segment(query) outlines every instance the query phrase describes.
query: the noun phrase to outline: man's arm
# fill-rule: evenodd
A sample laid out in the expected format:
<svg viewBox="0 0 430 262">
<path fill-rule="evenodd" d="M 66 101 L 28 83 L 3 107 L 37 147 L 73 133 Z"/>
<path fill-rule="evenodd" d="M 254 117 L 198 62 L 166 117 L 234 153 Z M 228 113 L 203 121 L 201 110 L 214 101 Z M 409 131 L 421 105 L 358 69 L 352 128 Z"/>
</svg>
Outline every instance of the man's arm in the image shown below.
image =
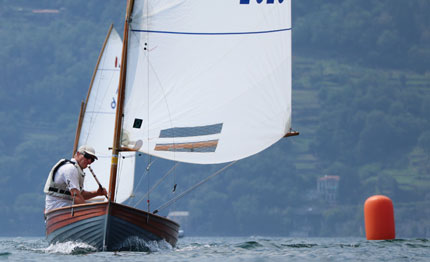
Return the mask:
<svg viewBox="0 0 430 262">
<path fill-rule="evenodd" d="M 107 196 L 107 192 L 105 188 L 100 188 L 96 191 L 87 191 L 83 190 L 81 194 L 85 200 L 87 200 L 97 196 Z"/>
<path fill-rule="evenodd" d="M 74 204 L 81 204 L 85 203 L 85 199 L 81 193 L 80 191 L 75 188 L 74 188 L 70 190 L 72 198 L 73 196 L 74 198 Z"/>
<path fill-rule="evenodd" d="M 96 191 L 86 191 L 84 190 L 81 192 L 75 188 L 70 190 L 71 192 L 72 198 L 75 194 L 75 197 L 74 204 L 82 204 L 86 202 L 85 200 L 91 199 L 92 198 L 96 196 L 104 195 L 107 196 L 107 192 L 105 188 L 100 188 Z"/>
</svg>

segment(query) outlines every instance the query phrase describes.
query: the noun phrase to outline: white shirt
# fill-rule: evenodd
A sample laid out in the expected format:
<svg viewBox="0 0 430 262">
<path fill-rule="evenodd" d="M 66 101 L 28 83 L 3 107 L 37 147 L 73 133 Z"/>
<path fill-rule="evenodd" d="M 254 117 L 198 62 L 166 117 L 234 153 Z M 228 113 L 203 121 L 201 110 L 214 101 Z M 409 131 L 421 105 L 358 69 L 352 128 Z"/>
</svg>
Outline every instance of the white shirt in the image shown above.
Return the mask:
<svg viewBox="0 0 430 262">
<path fill-rule="evenodd" d="M 69 191 L 73 189 L 81 190 L 79 186 L 79 173 L 77 169 L 74 165 L 68 163 L 60 167 L 57 171 L 54 178 L 54 182 L 60 184 L 66 184 Z M 72 205 L 72 200 L 67 199 L 46 194 L 45 205 L 45 212 L 49 211 L 49 210 L 61 207 L 68 206 Z M 72 159 L 73 162 L 78 162 L 74 159 Z"/>
</svg>

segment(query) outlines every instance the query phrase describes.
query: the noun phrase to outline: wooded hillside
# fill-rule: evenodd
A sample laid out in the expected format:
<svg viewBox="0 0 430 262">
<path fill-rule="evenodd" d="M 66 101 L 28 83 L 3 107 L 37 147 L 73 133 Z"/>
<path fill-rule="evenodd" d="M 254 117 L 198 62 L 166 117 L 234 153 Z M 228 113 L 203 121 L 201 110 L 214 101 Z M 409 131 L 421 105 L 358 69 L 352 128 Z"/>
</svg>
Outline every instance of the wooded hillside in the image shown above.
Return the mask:
<svg viewBox="0 0 430 262">
<path fill-rule="evenodd" d="M 375 194 L 384 194 L 392 198 L 395 208 L 397 232 L 399 237 L 430 237 L 430 229 L 430 48 L 430 2 L 425 0 L 379 0 L 371 1 L 345 0 L 339 1 L 298 0 L 293 3 L 293 128 L 301 133 L 298 137 L 284 139 L 266 151 L 240 162 L 175 204 L 171 209 L 191 211 L 189 233 L 199 235 L 257 235 L 363 236 L 363 204 L 366 198 Z M 44 235 L 43 215 L 44 199 L 42 188 L 50 169 L 60 158 L 71 157 L 75 129 L 81 101 L 85 98 L 95 63 L 110 23 L 121 33 L 126 0 L 14 0 L 0 0 L 0 157 L 0 211 L 0 235 Z M 195 167 L 180 164 L 171 183 L 153 194 L 152 209 L 172 197 L 171 186 L 174 178 L 180 193 L 221 166 Z M 131 202 L 135 204 L 148 188 L 147 181 L 152 185 L 172 164 L 160 160 L 150 173 L 151 178 L 144 177 Z M 328 201 L 317 189 L 317 180 L 326 175 L 339 177 L 335 201 Z M 137 182 L 144 176 L 147 159 L 139 157 Z"/>
</svg>

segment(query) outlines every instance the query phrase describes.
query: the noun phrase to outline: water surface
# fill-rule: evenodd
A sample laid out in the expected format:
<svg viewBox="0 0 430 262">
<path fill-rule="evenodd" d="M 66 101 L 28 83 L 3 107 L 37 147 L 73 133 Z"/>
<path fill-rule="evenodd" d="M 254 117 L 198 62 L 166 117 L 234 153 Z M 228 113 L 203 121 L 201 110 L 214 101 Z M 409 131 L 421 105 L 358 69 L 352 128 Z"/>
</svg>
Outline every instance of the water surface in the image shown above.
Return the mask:
<svg viewBox="0 0 430 262">
<path fill-rule="evenodd" d="M 17 238 L 0 238 L 0 261 L 54 261 L 58 262 L 77 261 L 81 262 L 88 261 L 94 262 L 103 261 L 210 261 L 345 261 L 430 261 L 430 241 L 426 239 L 399 239 L 387 241 L 370 241 L 360 238 L 287 238 L 265 237 L 187 237 L 179 239 L 178 245 L 174 248 L 164 241 L 160 242 L 140 243 L 146 247 L 147 252 L 133 252 L 129 251 L 113 252 L 95 252 L 94 248 L 83 243 L 70 242 L 61 244 L 49 245 L 43 237 L 37 238 L 15 237 Z"/>
</svg>

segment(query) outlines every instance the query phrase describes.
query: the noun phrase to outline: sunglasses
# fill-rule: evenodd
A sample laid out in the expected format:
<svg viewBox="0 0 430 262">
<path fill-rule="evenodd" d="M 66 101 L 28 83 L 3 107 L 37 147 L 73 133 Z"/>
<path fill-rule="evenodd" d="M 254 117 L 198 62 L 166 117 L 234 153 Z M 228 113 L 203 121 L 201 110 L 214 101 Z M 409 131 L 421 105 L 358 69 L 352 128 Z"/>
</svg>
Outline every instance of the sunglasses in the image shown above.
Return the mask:
<svg viewBox="0 0 430 262">
<path fill-rule="evenodd" d="M 93 156 L 85 152 L 84 152 L 83 156 L 84 154 L 84 158 L 91 160 L 91 163 L 93 163 L 95 159 Z"/>
</svg>

